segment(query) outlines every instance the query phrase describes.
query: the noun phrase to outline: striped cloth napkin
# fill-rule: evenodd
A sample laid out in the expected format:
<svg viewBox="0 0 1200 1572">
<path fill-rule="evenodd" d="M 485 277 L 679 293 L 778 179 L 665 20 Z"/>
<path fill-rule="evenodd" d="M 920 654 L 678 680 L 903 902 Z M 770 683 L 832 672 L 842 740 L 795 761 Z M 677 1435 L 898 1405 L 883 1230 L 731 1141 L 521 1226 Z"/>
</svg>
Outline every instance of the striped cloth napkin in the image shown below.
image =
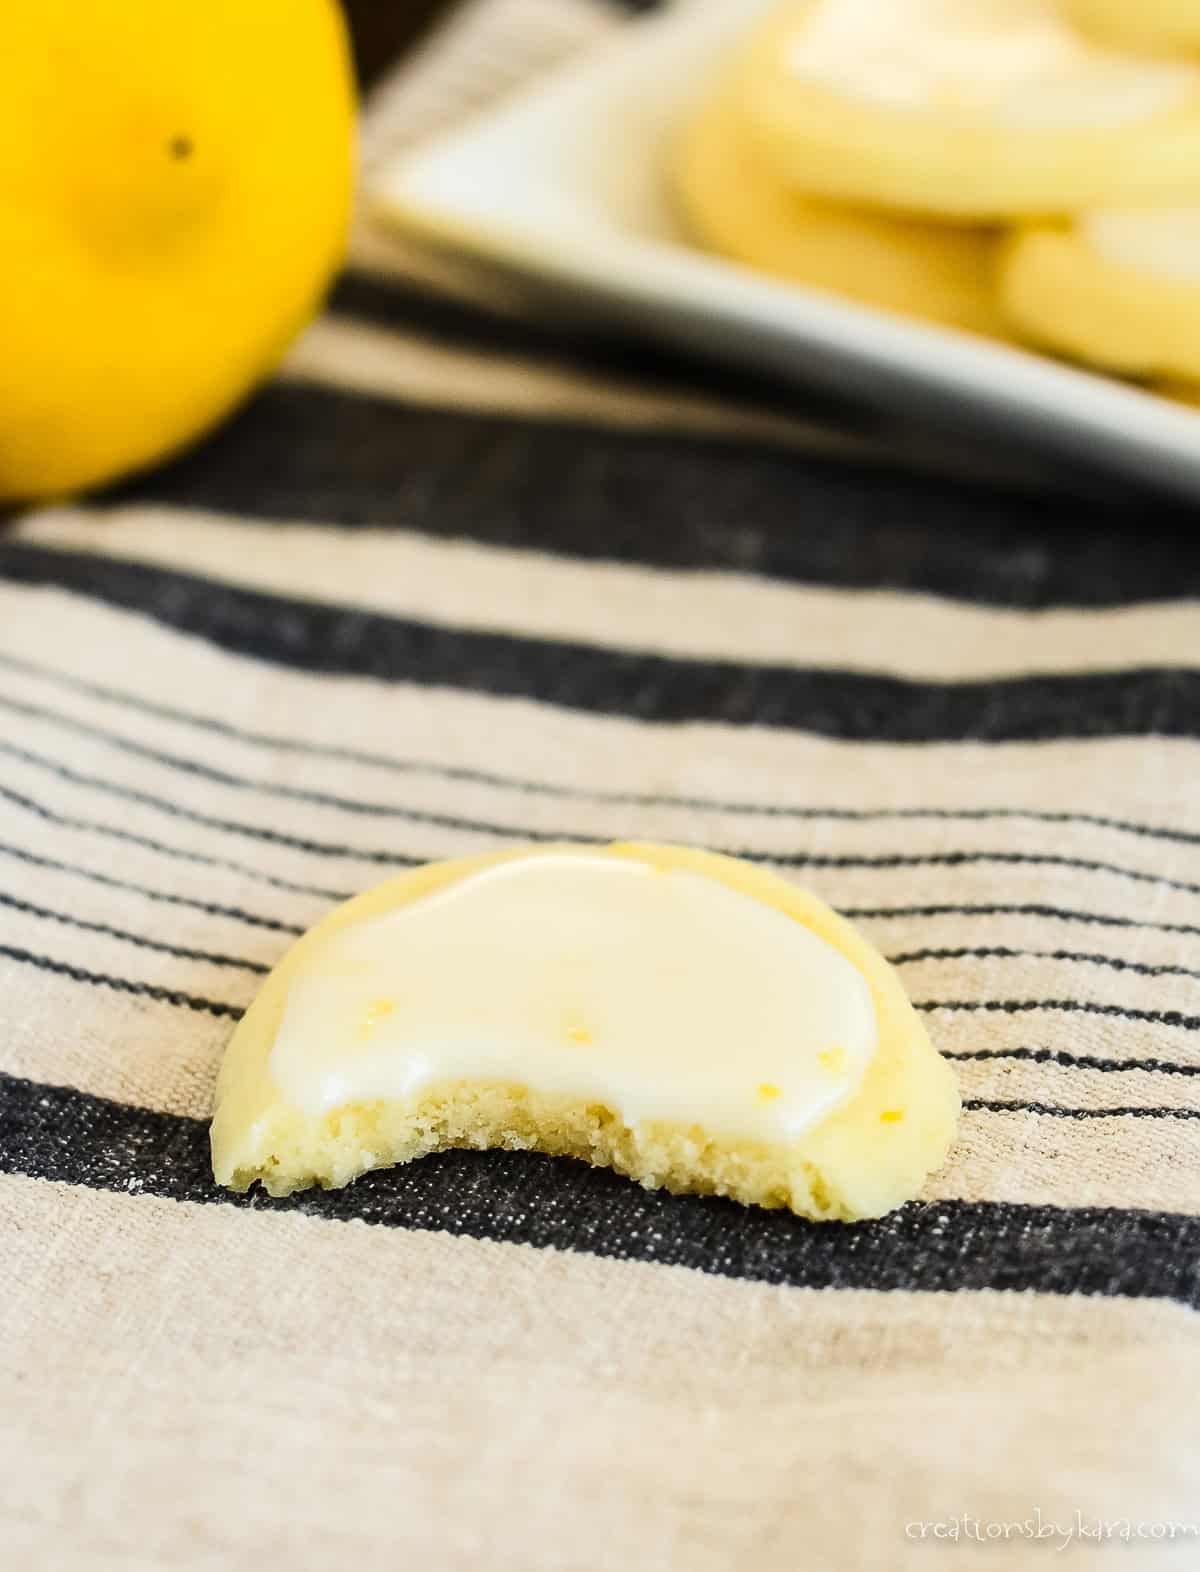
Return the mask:
<svg viewBox="0 0 1200 1572">
<path fill-rule="evenodd" d="M 0 535 L 0 1532 L 15 1564 L 54 1572 L 402 1566 L 535 1572 L 894 1572 L 923 1567 L 994 1566 L 1092 1565 L 1104 1537 L 1125 1542 L 1112 1566 L 1195 1567 L 1200 1497 L 1200 546 L 1192 513 L 1153 498 L 1092 497 L 843 408 L 654 351 L 524 320 L 366 230 L 329 310 L 253 404 L 200 449 L 99 499 L 27 513 Z M 697 843 L 763 859 L 840 907 L 894 960 L 964 1089 L 962 1139 L 920 1200 L 886 1221 L 851 1228 L 644 1191 L 605 1172 L 531 1155 L 452 1154 L 285 1202 L 213 1188 L 205 1124 L 222 1047 L 269 966 L 334 902 L 409 864 L 523 840 L 617 835 Z M 378 96 L 365 131 L 366 166 L 617 23 L 601 0 L 478 0 Z"/>
</svg>

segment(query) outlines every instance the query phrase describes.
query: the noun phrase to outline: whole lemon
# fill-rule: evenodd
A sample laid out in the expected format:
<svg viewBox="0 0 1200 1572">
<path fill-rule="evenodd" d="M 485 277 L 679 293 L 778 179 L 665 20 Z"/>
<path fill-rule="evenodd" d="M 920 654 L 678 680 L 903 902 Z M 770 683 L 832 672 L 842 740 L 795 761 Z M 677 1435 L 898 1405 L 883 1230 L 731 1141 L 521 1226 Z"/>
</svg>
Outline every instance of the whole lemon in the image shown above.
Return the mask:
<svg viewBox="0 0 1200 1572">
<path fill-rule="evenodd" d="M 344 23 L 334 0 L 4 0 L 0 29 L 0 499 L 66 495 L 149 463 L 202 433 L 269 371 L 316 306 L 344 251 L 351 201 L 354 135 L 353 78 Z"/>
</svg>

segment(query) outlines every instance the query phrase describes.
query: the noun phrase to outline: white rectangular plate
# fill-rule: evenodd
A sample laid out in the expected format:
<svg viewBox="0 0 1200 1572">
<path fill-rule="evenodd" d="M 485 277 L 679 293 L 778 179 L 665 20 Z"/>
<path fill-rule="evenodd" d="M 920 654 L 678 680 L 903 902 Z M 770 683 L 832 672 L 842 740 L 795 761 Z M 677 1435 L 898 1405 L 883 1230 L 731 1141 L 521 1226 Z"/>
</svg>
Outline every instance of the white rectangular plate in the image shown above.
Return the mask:
<svg viewBox="0 0 1200 1572">
<path fill-rule="evenodd" d="M 662 173 L 671 135 L 727 50 L 767 0 L 694 0 L 665 14 L 628 24 L 604 46 L 458 131 L 398 161 L 375 178 L 370 197 L 376 213 L 435 243 L 511 272 L 568 300 L 648 334 L 893 409 L 953 425 L 971 425 L 1200 496 L 1200 414 L 1150 393 L 1007 346 L 904 320 L 771 279 L 689 247 L 674 223 Z"/>
</svg>

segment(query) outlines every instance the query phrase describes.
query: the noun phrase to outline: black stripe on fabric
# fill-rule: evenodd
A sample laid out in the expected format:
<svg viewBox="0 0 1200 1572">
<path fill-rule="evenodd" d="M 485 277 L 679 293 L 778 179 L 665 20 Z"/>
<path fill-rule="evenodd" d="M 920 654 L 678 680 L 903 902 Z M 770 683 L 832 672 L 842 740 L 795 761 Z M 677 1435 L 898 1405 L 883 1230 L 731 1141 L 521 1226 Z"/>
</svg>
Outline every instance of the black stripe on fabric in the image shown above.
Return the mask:
<svg viewBox="0 0 1200 1572">
<path fill-rule="evenodd" d="M 956 959 L 1038 959 L 1077 964 L 1085 964 L 1149 977 L 1178 976 L 1200 979 L 1200 971 L 1172 964 L 1157 965 L 1131 961 L 1102 954 L 1060 950 L 1050 951 L 1012 948 L 1005 946 L 982 946 L 950 948 L 928 948 L 888 955 L 888 962 L 898 967 L 932 961 Z"/>
<path fill-rule="evenodd" d="M 89 920 L 41 906 L 0 891 L 0 905 L 8 909 L 74 929 L 106 936 L 140 949 L 166 954 L 178 958 L 196 961 L 223 968 L 244 970 L 259 975 L 266 975 L 270 969 L 267 965 L 248 958 L 232 956 L 224 953 L 167 943 L 108 924 Z"/>
<path fill-rule="evenodd" d="M 1027 903 L 1017 904 L 953 903 L 891 907 L 839 906 L 840 915 L 855 920 L 881 920 L 954 916 L 978 917 L 985 916 L 1031 916 L 1064 922 L 1142 930 L 1200 937 L 1200 926 L 1176 923 L 1167 923 L 1061 908 L 1051 905 Z"/>
<path fill-rule="evenodd" d="M 598 844 L 608 838 L 576 832 L 548 832 L 353 798 L 333 793 L 257 779 L 148 746 L 126 736 L 44 706 L 31 704 L 0 695 L 0 707 L 52 724 L 71 733 L 91 737 L 132 756 L 236 790 L 250 791 L 369 817 L 389 817 L 445 829 L 492 834 L 533 841 L 569 837 Z M 386 851 L 357 849 L 292 838 L 251 826 L 199 816 L 155 797 L 72 771 L 69 767 L 0 741 L 0 750 L 80 783 L 136 797 L 164 811 L 224 829 L 319 854 L 356 857 L 375 862 L 387 862 L 393 854 Z"/>
<path fill-rule="evenodd" d="M 1141 493 L 1134 485 L 1098 477 L 1085 466 L 1040 466 L 1032 470 L 982 438 L 964 447 L 965 437 L 927 456 L 904 441 L 908 433 L 892 414 L 879 415 L 829 391 L 709 357 L 701 359 L 677 345 L 594 329 L 576 319 L 565 326 L 554 321 L 504 315 L 481 305 L 432 294 L 418 283 L 352 268 L 343 274 L 328 297 L 331 314 L 383 330 L 413 336 L 468 353 L 521 359 L 570 371 L 637 379 L 644 391 L 718 399 L 734 411 L 824 425 L 831 435 L 858 438 L 865 444 L 851 459 L 885 475 L 935 465 L 937 473 L 948 474 L 947 459 L 959 458 L 954 473 L 963 490 L 991 497 L 999 486 L 1020 495 L 1052 491 L 1068 514 L 1098 499 L 1105 514 L 1119 500 L 1129 507 L 1142 505 Z M 776 447 L 781 440 L 762 435 L 748 440 Z M 301 381 L 322 384 L 319 370 L 302 376 Z M 415 395 L 399 401 L 410 406 L 421 400 Z M 723 440 L 739 441 L 738 433 L 730 431 Z M 874 451 L 866 447 L 873 435 L 877 440 Z"/>
<path fill-rule="evenodd" d="M 1191 512 L 1167 501 L 1138 497 L 1120 504 L 1005 491 L 942 476 L 902 473 L 743 437 L 690 435 L 406 406 L 394 400 L 286 381 L 273 384 L 207 442 L 171 465 L 110 492 L 110 501 L 163 503 L 266 518 L 412 530 L 593 560 L 621 560 L 682 569 L 726 569 L 804 582 L 863 589 L 894 588 L 1032 609 L 1056 605 L 1100 606 L 1179 598 L 1200 592 L 1200 549 Z"/>
<path fill-rule="evenodd" d="M 738 848 L 714 848 L 747 861 L 778 867 L 845 870 L 989 865 L 1047 866 L 1101 873 L 1200 895 L 1200 886 L 1120 865 L 1051 854 L 1001 852 L 986 850 L 903 855 L 897 854 L 828 855 L 797 852 L 768 853 Z M 150 793 L 71 768 L 33 752 L 0 741 L 0 751 L 66 780 L 211 828 L 322 857 L 361 861 L 386 867 L 412 867 L 426 860 L 391 848 L 367 848 L 297 837 L 240 821 L 200 813 Z M 166 855 L 223 867 L 283 889 L 336 901 L 347 899 L 353 893 L 288 881 L 240 864 L 169 847 L 163 843 L 88 820 L 61 815 L 0 784 L 0 795 L 38 816 L 63 825 L 134 842 Z M 612 838 L 571 831 L 550 831 L 445 818 L 448 827 L 538 843 L 568 838 L 587 844 L 601 844 Z M 231 787 L 304 800 L 339 801 L 317 794 L 229 775 L 162 754 L 152 754 L 158 763 L 215 777 Z M 357 810 L 409 819 L 409 810 L 359 803 Z M 416 812 L 416 821 L 426 823 L 439 817 Z M 129 751 L 142 755 L 149 751 L 129 742 Z"/>
<path fill-rule="evenodd" d="M 1200 672 L 1160 668 L 940 684 L 849 672 L 697 661 L 441 627 L 344 607 L 275 596 L 149 565 L 85 552 L 60 551 L 15 541 L 0 544 L 0 579 L 68 589 L 250 657 L 294 669 L 360 676 L 540 701 L 573 710 L 665 723 L 695 721 L 796 729 L 847 740 L 907 743 L 946 741 L 1001 742 L 1140 735 L 1200 736 Z"/>
<path fill-rule="evenodd" d="M 1077 1120 L 1091 1120 L 1115 1118 L 1132 1118 L 1152 1120 L 1172 1120 L 1191 1121 L 1200 1119 L 1200 1109 L 1132 1106 L 1097 1108 L 1066 1107 L 1030 1101 L 1010 1101 L 983 1099 L 964 1099 L 962 1105 L 964 1111 L 1033 1114 L 1037 1116 Z"/>
<path fill-rule="evenodd" d="M 1200 885 L 1141 870 L 1105 862 L 1053 854 L 1011 852 L 987 850 L 935 853 L 860 855 L 839 855 L 737 852 L 738 856 L 783 867 L 834 869 L 872 868 L 884 870 L 920 867 L 958 867 L 979 865 L 1055 867 L 1106 874 L 1137 882 L 1174 889 L 1185 893 L 1200 894 Z"/>
<path fill-rule="evenodd" d="M 271 968 L 249 958 L 170 944 L 103 923 L 86 920 L 23 900 L 0 891 L 0 906 L 81 930 L 99 933 L 142 948 L 224 967 L 241 969 L 265 975 Z M 941 957 L 954 958 L 971 955 L 996 955 L 1051 959 L 1072 962 L 1110 964 L 1119 969 L 1152 975 L 1172 974 L 1200 976 L 1184 968 L 1169 966 L 1146 966 L 1113 960 L 1109 957 L 1067 952 L 1044 952 L 1001 949 L 930 951 L 886 957 L 892 965 L 901 965 L 907 961 Z M 1015 1057 L 1046 1059 L 1059 1057 L 1063 1062 L 1086 1062 L 1102 1065 L 1102 1061 L 1075 1060 L 1072 1055 L 1058 1055 L 1052 1049 L 965 1052 L 946 1056 L 964 1058 Z M 1152 1061 L 1138 1061 L 1135 1068 L 1167 1068 Z M 1050 1001 L 1035 1007 L 1063 1008 L 1063 1004 Z M 1113 1061 L 1114 1067 L 1128 1069 L 1130 1063 Z M 955 1008 L 951 1006 L 926 1005 L 921 1008 Z M 1160 1019 L 1155 1014 L 1148 1019 Z"/>
<path fill-rule="evenodd" d="M 911 1204 L 884 1220 L 854 1225 L 823 1225 L 722 1200 L 646 1191 L 606 1170 L 532 1153 L 452 1152 L 365 1176 L 341 1191 L 308 1191 L 281 1201 L 220 1191 L 212 1182 L 205 1122 L 134 1108 L 66 1089 L 0 1075 L 0 1164 L 6 1171 L 72 1185 L 335 1220 L 351 1220 L 685 1267 L 727 1277 L 796 1286 L 907 1291 L 1003 1290 L 1169 1299 L 1200 1308 L 1200 1219 L 1172 1213 L 965 1202 Z"/>
<path fill-rule="evenodd" d="M 138 846 L 166 857 L 230 871 L 278 889 L 333 900 L 346 899 L 346 894 L 282 878 L 234 861 L 168 845 L 152 838 L 93 820 L 59 813 L 0 783 L 0 798 L 46 822 Z M 0 749 L 47 768 L 65 778 L 73 778 L 70 772 L 0 742 Z M 133 800 L 146 800 L 137 793 L 115 788 L 111 794 Z M 98 785 L 93 778 L 88 784 Z M 172 811 L 170 805 L 163 811 Z"/>
<path fill-rule="evenodd" d="M 1046 1048 L 1014 1048 L 1009 1049 L 957 1050 L 940 1049 L 941 1057 L 958 1062 L 1015 1061 L 1049 1064 L 1108 1073 L 1141 1072 L 1189 1077 L 1200 1076 L 1200 1063 L 1188 1064 L 1154 1058 L 1119 1060 L 1089 1055 L 1078 1055 L 1066 1051 Z"/>
<path fill-rule="evenodd" d="M 572 372 L 636 380 L 642 390 L 725 401 L 735 410 L 756 411 L 778 418 L 828 422 L 836 432 L 867 429 L 873 424 L 860 407 L 816 390 L 808 391 L 751 370 L 745 371 L 633 336 L 622 337 L 609 331 L 588 331 L 587 324 L 562 325 L 553 318 L 507 316 L 479 305 L 431 293 L 417 284 L 351 269 L 342 274 L 329 295 L 327 309 L 333 317 L 350 318 L 392 332 L 412 336 L 473 354 L 520 359 Z"/>
<path fill-rule="evenodd" d="M 137 980 L 97 973 L 46 956 L 0 943 L 0 955 L 19 963 L 70 977 L 76 981 L 176 1005 L 240 1020 L 242 1008 Z M 1103 1060 L 1046 1049 L 1010 1049 L 946 1052 L 944 1057 L 962 1060 L 1019 1059 L 1070 1066 L 1126 1070 L 1139 1069 L 1181 1074 L 1200 1074 L 1200 1067 L 1184 1066 L 1153 1058 L 1130 1061 Z M 1171 1011 L 1161 1015 L 1152 1012 L 1126 1011 L 1113 1006 L 1090 1006 L 1051 1001 L 1044 1004 L 1033 1002 L 1023 1007 L 1074 1010 L 1094 1009 L 1096 1013 L 1150 1021 L 1156 1024 L 1200 1026 L 1200 1021 L 1187 1022 Z M 225 965 L 248 964 L 226 958 Z M 916 1004 L 916 1009 L 947 1007 Z M 204 952 L 189 952 L 207 960 Z M 268 968 L 258 965 L 255 969 L 264 973 Z M 973 1006 L 949 1006 L 949 1008 L 977 1008 Z M 122 936 L 115 929 L 102 930 Z M 55 913 L 41 912 L 54 919 Z"/>
<path fill-rule="evenodd" d="M 663 807 L 774 819 L 825 820 L 852 822 L 931 821 L 946 822 L 1024 821 L 1054 824 L 1081 824 L 1130 835 L 1200 846 L 1199 833 L 1089 813 L 1001 807 L 970 809 L 915 807 L 877 809 L 761 803 L 689 795 L 629 792 L 562 785 L 473 768 L 449 766 L 422 759 L 400 758 L 364 750 L 259 732 L 71 675 L 30 660 L 0 653 L 0 667 L 32 675 L 64 690 L 96 697 L 145 715 L 187 725 L 206 733 L 290 754 L 360 764 L 405 776 L 414 774 L 571 801 L 657 808 Z"/>
<path fill-rule="evenodd" d="M 209 828 L 315 856 L 349 858 L 384 865 L 412 866 L 424 860 L 393 851 L 357 848 L 300 837 L 248 823 L 205 814 L 143 790 L 75 769 L 34 752 L 0 741 L 0 752 L 77 785 L 151 808 L 166 815 Z M 260 875 L 238 863 L 217 863 L 236 872 L 247 873 L 294 892 L 334 899 L 346 899 L 344 894 L 319 887 L 276 880 L 272 875 Z M 71 821 L 0 786 L 0 792 L 40 815 L 69 825 Z M 146 845 L 150 849 L 174 854 L 160 843 L 112 829 L 108 832 Z M 106 827 L 87 821 L 78 821 L 76 827 L 104 831 Z M 266 783 L 258 789 L 269 795 L 288 794 Z M 201 861 L 214 861 L 205 857 L 196 858 Z M 238 782 L 248 788 L 252 783 Z"/>
<path fill-rule="evenodd" d="M 196 996 L 184 991 L 96 972 L 58 959 L 31 952 L 23 948 L 0 943 L 0 957 L 18 964 L 26 965 L 45 972 L 66 977 L 77 982 L 190 1010 L 236 1021 L 244 1014 L 243 1008 L 224 1002 Z"/>
<path fill-rule="evenodd" d="M 948 914 L 959 916 L 1032 915 L 1072 923 L 1093 924 L 1158 932 L 1200 936 L 1200 926 L 1155 922 L 1039 905 L 1002 905 L 957 903 L 916 907 L 875 908 L 839 906 L 841 914 L 851 920 L 881 920 L 916 917 L 935 917 Z M 48 858 L 8 843 L 0 843 L 0 854 L 112 888 L 138 894 L 155 901 L 178 905 L 276 931 L 298 935 L 305 931 L 302 927 L 226 905 L 221 905 L 150 888 L 55 859 Z M 331 892 L 330 898 L 338 901 L 350 898 L 350 894 Z"/>
<path fill-rule="evenodd" d="M 141 981 L 94 972 L 22 949 L 0 944 L 0 954 L 15 962 L 67 976 L 76 981 L 187 1008 L 240 1019 L 244 1010 L 239 1007 Z M 942 1050 L 943 1057 L 959 1061 L 1016 1060 L 1113 1071 L 1141 1070 L 1156 1073 L 1200 1075 L 1200 1065 L 1186 1065 L 1154 1058 L 1131 1060 L 1111 1060 L 1048 1049 L 1017 1048 L 996 1050 Z M 266 973 L 268 967 L 227 957 L 213 957 L 204 952 L 174 949 L 170 952 Z M 1098 1006 L 1098 1013 L 1148 1019 L 1159 1024 L 1176 1025 L 1180 1021 L 1147 1012 L 1129 1012 L 1110 1006 Z M 0 894 L 0 902 L 57 920 L 71 922 L 55 913 L 10 900 Z M 165 948 L 113 929 L 101 926 L 99 930 L 150 948 Z M 1077 1009 L 1089 1007 L 1050 1001 L 1046 1006 L 1031 1003 L 1028 1008 Z M 1014 1108 L 1027 1105 L 978 1103 L 974 1106 Z M 100 925 L 81 923 L 73 925 L 95 929 Z M 1067 1115 L 1073 1110 L 1059 1109 L 1051 1111 Z M 1041 1105 L 1031 1104 L 1027 1106 L 1037 1111 Z M 1170 1110 L 1158 1110 L 1165 1116 Z"/>
<path fill-rule="evenodd" d="M 914 1008 L 923 1012 L 1022 1014 L 1041 1011 L 1071 1014 L 1081 1014 L 1143 1022 L 1188 1031 L 1200 1031 L 1200 1016 L 1189 1015 L 1174 1010 L 1162 1011 L 1126 1008 L 1113 1004 L 1050 998 L 1046 999 L 1008 999 L 973 1001 L 954 1001 L 934 1000 L 915 1002 Z"/>
<path fill-rule="evenodd" d="M 72 733 L 97 739 L 124 753 L 234 789 L 326 806 L 364 816 L 389 817 L 455 831 L 478 833 L 531 842 L 565 839 L 599 845 L 613 838 L 572 829 L 549 830 L 436 813 L 257 779 L 144 745 L 121 734 L 45 707 L 0 696 L 0 707 L 53 724 Z M 1108 873 L 1138 882 L 1160 884 L 1200 895 L 1200 885 L 1106 862 L 1038 853 L 967 851 L 904 855 L 828 856 L 798 852 L 769 853 L 724 847 L 727 854 L 783 866 L 845 868 L 863 867 L 954 866 L 984 862 L 1018 865 L 1061 866 L 1083 871 Z M 154 807 L 167 814 L 312 854 L 387 864 L 411 865 L 422 860 L 386 849 L 370 849 L 294 837 L 237 821 L 200 814 L 152 794 L 73 769 L 55 760 L 2 741 L 0 750 L 64 779 Z M 302 892 L 326 895 L 331 892 L 287 885 Z M 637 827 L 629 826 L 624 834 L 634 838 Z"/>
<path fill-rule="evenodd" d="M 299 936 L 306 930 L 302 927 L 260 914 L 256 914 L 239 907 L 214 903 L 159 890 L 40 855 L 8 843 L 0 842 L 0 856 L 10 857 L 28 865 L 64 873 L 105 887 L 136 894 L 152 901 L 196 910 L 209 915 L 222 917 L 271 931 Z"/>
<path fill-rule="evenodd" d="M 141 948 L 223 967 L 242 969 L 264 976 L 271 968 L 250 958 L 171 944 L 107 924 L 83 919 L 76 916 L 37 905 L 0 891 L 0 906 L 80 930 L 98 933 Z M 1107 956 L 1058 951 L 1052 952 L 1017 950 L 994 948 L 919 951 L 885 957 L 895 966 L 926 960 L 975 956 L 1047 959 L 1071 963 L 1096 964 L 1153 976 L 1170 975 L 1200 977 L 1200 973 L 1172 965 L 1154 966 L 1122 961 Z M 948 1056 L 968 1058 L 997 1057 L 1055 1057 L 1051 1050 L 999 1050 L 995 1052 L 963 1053 Z M 1141 1067 L 1153 1066 L 1151 1061 L 1141 1061 Z M 1061 1056 L 1066 1063 L 1072 1056 Z M 1123 1062 L 1116 1067 L 1127 1068 Z"/>
</svg>

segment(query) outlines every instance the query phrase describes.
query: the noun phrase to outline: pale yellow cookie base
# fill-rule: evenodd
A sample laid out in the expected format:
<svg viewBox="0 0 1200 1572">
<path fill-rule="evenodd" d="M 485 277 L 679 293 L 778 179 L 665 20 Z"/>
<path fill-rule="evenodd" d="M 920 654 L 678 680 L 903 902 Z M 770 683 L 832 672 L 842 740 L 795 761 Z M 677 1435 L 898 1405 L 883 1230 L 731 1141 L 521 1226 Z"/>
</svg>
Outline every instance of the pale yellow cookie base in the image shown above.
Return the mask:
<svg viewBox="0 0 1200 1572">
<path fill-rule="evenodd" d="M 1065 0 L 1065 9 L 1080 29 L 1094 34 L 1104 41 L 1132 49 L 1166 54 L 1176 52 L 1200 52 L 1200 7 L 1195 0 Z"/>
<path fill-rule="evenodd" d="M 883 107 L 804 83 L 789 66 L 787 47 L 815 0 L 790 0 L 771 14 L 752 36 L 742 61 L 741 99 L 759 152 L 785 183 L 806 194 L 960 221 L 990 221 L 1058 214 L 1106 206 L 1183 205 L 1200 201 L 1200 93 L 1173 109 L 1138 122 L 1073 130 L 984 124 L 946 108 L 921 112 Z"/>
<path fill-rule="evenodd" d="M 513 1086 L 457 1082 L 409 1100 L 352 1105 L 317 1118 L 287 1102 L 271 1075 L 270 1056 L 292 976 L 304 968 L 333 931 L 412 901 L 476 870 L 528 850 L 428 865 L 389 882 L 341 906 L 295 945 L 269 978 L 233 1037 L 220 1071 L 212 1133 L 213 1168 L 217 1182 L 242 1191 L 258 1180 L 275 1196 L 316 1184 L 341 1187 L 359 1174 L 453 1147 L 531 1149 L 611 1167 L 651 1188 L 729 1196 L 743 1202 L 785 1208 L 815 1219 L 852 1220 L 883 1215 L 916 1194 L 927 1175 L 943 1163 L 956 1127 L 959 1099 L 954 1074 L 933 1048 L 892 969 L 854 929 L 823 903 L 761 868 L 714 854 L 657 845 L 623 844 L 608 848 L 610 855 L 634 858 L 664 869 L 685 868 L 707 875 L 790 914 L 843 953 L 868 980 L 879 1022 L 879 1048 L 856 1095 L 845 1106 L 791 1145 L 775 1147 L 714 1137 L 701 1129 L 663 1123 L 628 1128 L 615 1110 Z"/>
<path fill-rule="evenodd" d="M 996 242 L 991 231 L 908 220 L 797 195 L 776 178 L 748 144 L 733 90 L 726 87 L 693 118 L 678 142 L 672 175 L 677 205 L 689 231 L 702 246 L 774 276 L 889 311 L 987 335 L 1003 336 L 1004 326 L 995 295 L 993 270 Z"/>
<path fill-rule="evenodd" d="M 1035 344 L 1108 371 L 1133 376 L 1200 380 L 1200 287 L 1149 275 L 1115 264 L 1096 252 L 1072 226 L 1044 226 L 1021 231 L 1007 244 L 1000 263 L 1000 290 L 1003 304 L 1016 330 Z"/>
</svg>

